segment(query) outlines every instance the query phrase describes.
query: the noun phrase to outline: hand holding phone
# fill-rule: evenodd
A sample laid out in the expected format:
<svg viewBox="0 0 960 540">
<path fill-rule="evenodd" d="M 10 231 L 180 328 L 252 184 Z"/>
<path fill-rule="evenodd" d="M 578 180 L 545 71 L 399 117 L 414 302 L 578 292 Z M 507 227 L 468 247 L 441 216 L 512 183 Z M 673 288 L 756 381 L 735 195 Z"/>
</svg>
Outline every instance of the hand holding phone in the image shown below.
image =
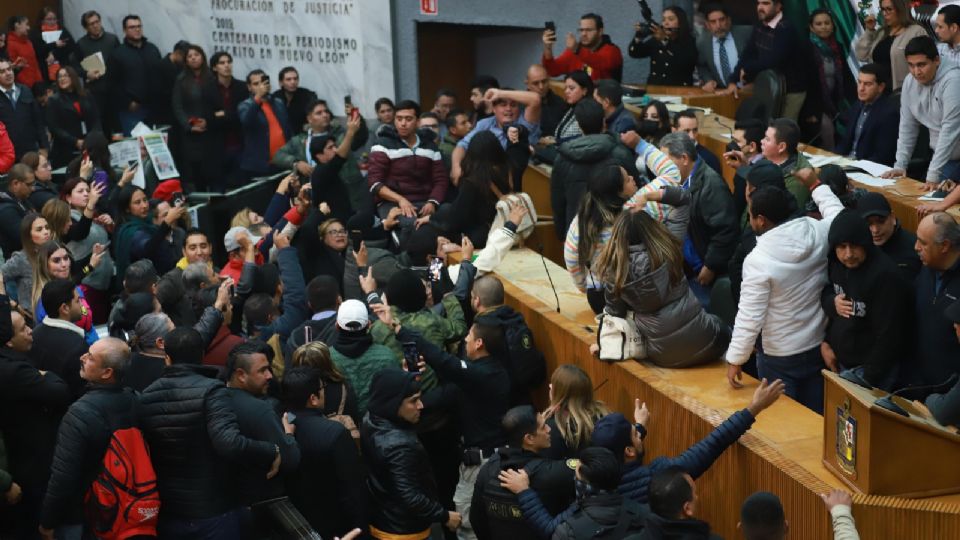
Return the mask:
<svg viewBox="0 0 960 540">
<path fill-rule="evenodd" d="M 404 359 L 404 366 L 407 371 L 413 373 L 419 373 L 419 355 L 416 343 L 414 342 L 403 342 L 402 347 Z"/>
</svg>

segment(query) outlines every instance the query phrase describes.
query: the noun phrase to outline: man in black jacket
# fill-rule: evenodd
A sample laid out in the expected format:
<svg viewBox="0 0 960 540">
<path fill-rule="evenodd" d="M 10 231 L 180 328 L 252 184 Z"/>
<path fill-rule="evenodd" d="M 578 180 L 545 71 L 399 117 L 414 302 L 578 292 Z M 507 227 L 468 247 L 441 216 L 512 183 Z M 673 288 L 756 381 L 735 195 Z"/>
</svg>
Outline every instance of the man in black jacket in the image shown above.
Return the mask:
<svg viewBox="0 0 960 540">
<path fill-rule="evenodd" d="M 152 109 L 158 105 L 157 97 L 162 94 L 162 89 L 158 88 L 162 78 L 162 59 L 159 49 L 143 37 L 143 28 L 141 19 L 135 15 L 127 15 L 122 22 L 124 33 L 123 43 L 113 51 L 107 71 L 110 75 L 115 94 L 114 103 L 121 129 L 125 135 L 129 135 L 131 130 L 138 122 L 147 120 L 154 111 Z"/>
<path fill-rule="evenodd" d="M 615 159 L 632 177 L 637 178 L 636 157 L 632 151 L 621 143 L 619 137 L 604 132 L 604 112 L 602 106 L 593 99 L 583 99 L 574 106 L 574 115 L 583 135 L 559 145 L 550 180 L 551 205 L 554 213 L 554 223 L 557 236 L 561 241 L 565 239 L 570 224 L 577 213 L 581 201 L 587 190 L 587 180 L 595 166 L 610 159 Z"/>
<path fill-rule="evenodd" d="M 0 282 L 0 430 L 5 438 L 9 472 L 22 491 L 21 503 L 11 508 L 0 508 L 0 532 L 12 531 L 15 538 L 33 538 L 36 534 L 43 494 L 46 487 L 55 448 L 58 424 L 66 408 L 74 398 L 68 385 L 54 373 L 38 371 L 30 362 L 27 355 L 32 347 L 32 332 L 19 312 L 11 312 L 9 300 Z"/>
<path fill-rule="evenodd" d="M 857 84 L 857 103 L 844 114 L 845 132 L 834 151 L 839 154 L 862 160 L 867 160 L 891 166 L 895 163 L 897 139 L 889 135 L 899 131 L 900 110 L 896 100 L 886 91 L 890 86 L 890 71 L 888 67 L 880 64 L 868 64 L 860 67 Z"/>
<path fill-rule="evenodd" d="M 523 519 L 516 495 L 500 485 L 499 475 L 506 470 L 522 470 L 527 473 L 530 485 L 538 494 L 547 512 L 553 515 L 559 514 L 573 502 L 575 460 L 551 460 L 540 457 L 538 452 L 550 447 L 550 428 L 541 415 L 528 405 L 511 408 L 504 416 L 501 424 L 506 437 L 508 446 L 500 448 L 481 468 L 476 479 L 470 513 L 470 520 L 477 538 L 484 540 L 504 538 L 529 538 L 535 535 L 534 529 Z"/>
<path fill-rule="evenodd" d="M 332 346 L 335 340 L 337 311 L 342 301 L 340 294 L 340 285 L 334 277 L 327 275 L 320 275 L 313 278 L 307 285 L 306 292 L 308 305 L 312 316 L 291 331 L 289 336 L 284 344 L 283 350 L 286 364 L 289 365 L 293 352 L 307 341 L 308 332 L 314 341 L 320 341 Z"/>
<path fill-rule="evenodd" d="M 103 56 L 104 66 L 109 63 L 112 53 L 120 44 L 117 36 L 104 30 L 101 15 L 94 9 L 81 14 L 81 24 L 87 33 L 77 40 L 74 62 L 74 67 L 84 80 L 86 90 L 93 95 L 106 134 L 114 133 L 115 120 L 112 109 L 109 103 L 111 74 L 97 70 L 85 71 L 80 64 L 84 59 L 94 54 L 99 53 Z"/>
<path fill-rule="evenodd" d="M 290 129 L 294 133 L 300 133 L 305 126 L 309 105 L 317 100 L 317 94 L 311 90 L 300 86 L 299 74 L 296 68 L 292 66 L 286 66 L 279 71 L 278 78 L 280 88 L 273 93 L 274 98 L 283 100 L 286 105 Z"/>
<path fill-rule="evenodd" d="M 506 442 L 500 429 L 500 420 L 508 409 L 510 381 L 502 359 L 505 355 L 502 332 L 499 327 L 475 321 L 464 340 L 465 360 L 448 354 L 416 332 L 395 325 L 398 340 L 402 343 L 414 342 L 421 356 L 436 373 L 442 384 L 437 390 L 428 394 L 430 408 L 456 411 L 462 442 L 460 475 L 453 498 L 457 510 L 464 518 L 458 531 L 458 538 L 471 538 L 475 536 L 468 520 L 475 481 L 481 465 L 492 456 L 495 449 Z M 388 311 L 382 310 L 381 320 L 386 324 L 393 324 Z"/>
<path fill-rule="evenodd" d="M 438 502 L 437 488 L 426 451 L 413 430 L 419 420 L 423 407 L 418 376 L 395 368 L 380 370 L 371 381 L 369 408 L 361 427 L 361 450 L 369 470 L 367 486 L 372 496 L 370 532 L 375 538 L 384 539 L 397 535 L 420 534 L 428 537 L 432 523 L 444 523 L 449 530 L 456 531 L 462 519 L 459 513 L 447 510 Z"/>
<path fill-rule="evenodd" d="M 260 471 L 246 463 L 238 463 L 237 472 L 241 501 L 248 505 L 264 500 L 283 496 L 283 476 L 290 474 L 299 466 L 300 453 L 292 433 L 292 425 L 287 422 L 282 422 L 269 402 L 264 400 L 273 377 L 264 344 L 255 342 L 245 342 L 235 346 L 228 355 L 224 371 L 227 378 L 227 390 L 232 410 L 236 413 L 241 435 L 252 439 L 265 441 L 279 446 L 281 457 L 281 475 L 268 479 Z"/>
<path fill-rule="evenodd" d="M 521 314 L 505 304 L 503 283 L 496 276 L 488 275 L 475 280 L 471 293 L 471 306 L 476 314 L 475 321 L 488 325 L 498 326 L 502 330 L 506 359 L 505 366 L 510 378 L 510 406 L 531 403 L 530 392 L 544 382 L 546 377 L 546 368 L 543 354 L 536 348 L 533 335 Z"/>
<path fill-rule="evenodd" d="M 50 146 L 44 119 L 44 113 L 32 94 L 31 89 L 24 85 L 16 83 L 12 63 L 3 57 L 0 61 L 0 123 L 4 124 L 14 147 L 16 160 L 20 160 L 27 152 L 40 150 L 46 152 Z"/>
<path fill-rule="evenodd" d="M 31 354 L 38 369 L 54 372 L 67 382 L 75 396 L 80 396 L 86 383 L 81 376 L 81 357 L 87 352 L 88 346 L 85 340 L 84 330 L 75 324 L 84 315 L 76 285 L 69 279 L 56 279 L 47 283 L 43 288 L 40 299 L 47 315 L 34 332 L 35 341 Z"/>
<path fill-rule="evenodd" d="M 922 266 L 915 247 L 917 239 L 915 235 L 901 227 L 888 202 L 882 193 L 876 192 L 867 192 L 857 202 L 857 210 L 863 218 L 867 220 L 873 243 L 896 264 L 906 282 L 911 283 L 915 280 Z"/>
<path fill-rule="evenodd" d="M 278 445 L 264 441 L 253 440 L 241 434 L 236 414 L 232 408 L 229 394 L 223 383 L 215 379 L 216 369 L 200 366 L 204 350 L 203 339 L 195 329 L 179 328 L 170 332 L 165 339 L 165 350 L 169 363 L 162 377 L 145 389 L 141 396 L 141 427 L 150 449 L 163 507 L 158 530 L 161 537 L 190 538 L 194 537 L 232 539 L 241 537 L 241 508 L 232 471 L 232 464 L 241 464 L 258 469 L 269 479 L 280 471 L 281 453 Z"/>
<path fill-rule="evenodd" d="M 53 538 L 54 529 L 78 527 L 83 523 L 83 497 L 100 472 L 106 450 L 115 431 L 137 426 L 136 411 L 139 399 L 135 393 L 119 384 L 124 369 L 129 359 L 131 349 L 121 340 L 106 336 L 94 343 L 81 359 L 80 376 L 90 385 L 86 393 L 69 408 L 59 427 L 58 438 L 40 519 L 41 533 L 46 538 Z"/>
<path fill-rule="evenodd" d="M 697 507 L 696 487 L 693 478 L 680 467 L 669 467 L 653 476 L 650 485 L 650 508 L 652 512 L 647 518 L 643 533 L 639 536 L 639 540 L 720 540 L 719 536 L 711 533 L 709 524 L 695 518 Z"/>
<path fill-rule="evenodd" d="M 871 385 L 889 391 L 893 391 L 899 372 L 901 359 L 909 354 L 910 336 L 909 324 L 912 305 L 912 288 L 902 277 L 895 263 L 873 244 L 867 222 L 854 211 L 846 210 L 836 217 L 830 227 L 828 238 L 830 249 L 828 253 L 828 281 L 822 292 L 822 307 L 829 320 L 825 341 L 821 345 L 821 353 L 827 366 L 834 371 L 852 371 Z"/>
<path fill-rule="evenodd" d="M 282 393 L 292 419 L 296 440 L 301 452 L 301 462 L 296 472 L 286 478 L 287 493 L 294 504 L 323 538 L 331 538 L 355 528 L 367 531 L 368 521 L 367 514 L 368 496 L 361 480 L 365 474 L 359 454 L 350 434 L 342 424 L 326 418 L 323 413 L 325 402 L 325 384 L 317 370 L 306 366 L 299 366 L 286 371 L 282 383 Z"/>
<path fill-rule="evenodd" d="M 684 258 L 692 273 L 688 280 L 693 291 L 704 309 L 709 309 L 710 291 L 717 276 L 727 273 L 727 264 L 733 254 L 737 244 L 738 230 L 733 198 L 723 179 L 698 156 L 696 145 L 685 133 L 677 132 L 664 136 L 660 143 L 661 148 L 677 166 L 684 181 L 683 185 L 691 193 L 689 234 L 684 246 Z"/>
<path fill-rule="evenodd" d="M 924 266 L 915 283 L 916 289 L 916 353 L 913 372 L 904 374 L 904 382 L 931 385 L 942 383 L 952 374 L 960 371 L 960 347 L 951 321 L 944 313 L 946 309 L 955 299 L 960 298 L 960 227 L 949 213 L 937 212 L 924 217 L 917 229 L 917 251 Z"/>
<path fill-rule="evenodd" d="M 33 173 L 27 165 L 19 163 L 9 169 L 7 176 L 7 190 L 0 192 L 0 248 L 6 261 L 10 258 L 14 252 L 21 249 L 20 225 L 27 212 L 34 210 L 28 199 L 32 191 L 35 180 Z"/>
</svg>

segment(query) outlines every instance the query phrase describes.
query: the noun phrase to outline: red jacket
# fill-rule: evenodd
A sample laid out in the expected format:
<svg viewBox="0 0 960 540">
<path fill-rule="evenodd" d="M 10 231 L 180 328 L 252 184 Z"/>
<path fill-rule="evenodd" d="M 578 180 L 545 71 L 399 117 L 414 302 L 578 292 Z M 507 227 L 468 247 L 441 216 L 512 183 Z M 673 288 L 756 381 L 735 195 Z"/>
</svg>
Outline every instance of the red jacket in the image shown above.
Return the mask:
<svg viewBox="0 0 960 540">
<path fill-rule="evenodd" d="M 415 149 L 410 148 L 398 136 L 393 126 L 388 125 L 381 128 L 379 132 L 380 137 L 370 151 L 367 180 L 370 191 L 376 203 L 384 202 L 376 195 L 384 185 L 414 203 L 433 201 L 438 205 L 444 200 L 449 180 L 441 155 L 435 141 L 436 136 L 433 131 L 426 129 L 417 132 L 421 144 Z"/>
<path fill-rule="evenodd" d="M 542 57 L 542 63 L 551 77 L 560 76 L 573 71 L 586 70 L 594 81 L 602 79 L 610 79 L 621 80 L 622 76 L 623 57 L 620 49 L 610 41 L 610 37 L 604 34 L 601 46 L 595 51 L 578 44 L 573 50 L 567 48 L 557 57 L 550 59 Z"/>
<path fill-rule="evenodd" d="M 214 366 L 224 366 L 229 352 L 237 345 L 245 341 L 243 337 L 232 334 L 227 326 L 222 325 L 211 341 L 202 360 L 203 365 Z"/>
<path fill-rule="evenodd" d="M 4 174 L 12 167 L 15 162 L 15 149 L 4 124 L 0 121 L 0 174 Z"/>
<path fill-rule="evenodd" d="M 7 37 L 7 53 L 8 57 L 12 62 L 16 63 L 19 58 L 23 58 L 27 62 L 16 75 L 16 82 L 23 84 L 30 88 L 37 82 L 44 80 L 37 63 L 38 61 L 36 53 L 32 43 L 28 37 L 22 37 L 12 32 L 8 32 Z"/>
</svg>

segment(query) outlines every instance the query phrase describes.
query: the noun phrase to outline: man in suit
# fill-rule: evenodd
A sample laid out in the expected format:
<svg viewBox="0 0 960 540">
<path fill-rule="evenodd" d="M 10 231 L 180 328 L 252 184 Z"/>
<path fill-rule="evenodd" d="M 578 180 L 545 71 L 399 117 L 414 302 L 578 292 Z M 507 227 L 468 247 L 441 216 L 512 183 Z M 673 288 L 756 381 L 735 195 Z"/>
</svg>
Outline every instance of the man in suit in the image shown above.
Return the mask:
<svg viewBox="0 0 960 540">
<path fill-rule="evenodd" d="M 40 151 L 45 154 L 49 147 L 45 126 L 43 119 L 43 114 L 30 89 L 22 84 L 16 83 L 12 63 L 6 59 L 0 59 L 0 121 L 4 124 L 15 151 L 15 159 L 20 160 L 25 153 L 32 151 Z"/>
<path fill-rule="evenodd" d="M 725 6 L 718 4 L 710 4 L 704 8 L 707 32 L 703 33 L 697 41 L 698 57 L 698 72 L 704 91 L 711 92 L 719 88 L 724 88 L 732 81 L 738 80 L 732 69 L 739 63 L 739 58 L 751 34 L 752 28 L 748 26 L 739 26 L 733 27 L 729 12 Z"/>
<path fill-rule="evenodd" d="M 887 93 L 890 72 L 888 67 L 877 64 L 868 64 L 861 67 L 857 84 L 858 102 L 848 110 L 844 118 L 845 134 L 835 149 L 836 153 L 892 166 L 895 159 L 897 140 L 889 135 L 899 128 L 899 107 L 895 99 Z"/>
</svg>

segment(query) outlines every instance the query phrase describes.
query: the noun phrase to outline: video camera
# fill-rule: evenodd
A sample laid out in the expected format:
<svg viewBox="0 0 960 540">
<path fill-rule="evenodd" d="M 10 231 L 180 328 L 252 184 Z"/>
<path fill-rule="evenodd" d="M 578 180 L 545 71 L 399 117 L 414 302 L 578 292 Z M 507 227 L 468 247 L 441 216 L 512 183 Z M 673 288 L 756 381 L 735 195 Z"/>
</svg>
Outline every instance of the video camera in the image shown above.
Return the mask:
<svg viewBox="0 0 960 540">
<path fill-rule="evenodd" d="M 656 25 L 652 17 L 652 11 L 647 2 L 647 0 L 637 0 L 640 7 L 641 15 L 644 21 L 640 24 L 640 28 L 637 32 L 637 37 L 642 39 L 651 34 L 651 27 Z"/>
</svg>

